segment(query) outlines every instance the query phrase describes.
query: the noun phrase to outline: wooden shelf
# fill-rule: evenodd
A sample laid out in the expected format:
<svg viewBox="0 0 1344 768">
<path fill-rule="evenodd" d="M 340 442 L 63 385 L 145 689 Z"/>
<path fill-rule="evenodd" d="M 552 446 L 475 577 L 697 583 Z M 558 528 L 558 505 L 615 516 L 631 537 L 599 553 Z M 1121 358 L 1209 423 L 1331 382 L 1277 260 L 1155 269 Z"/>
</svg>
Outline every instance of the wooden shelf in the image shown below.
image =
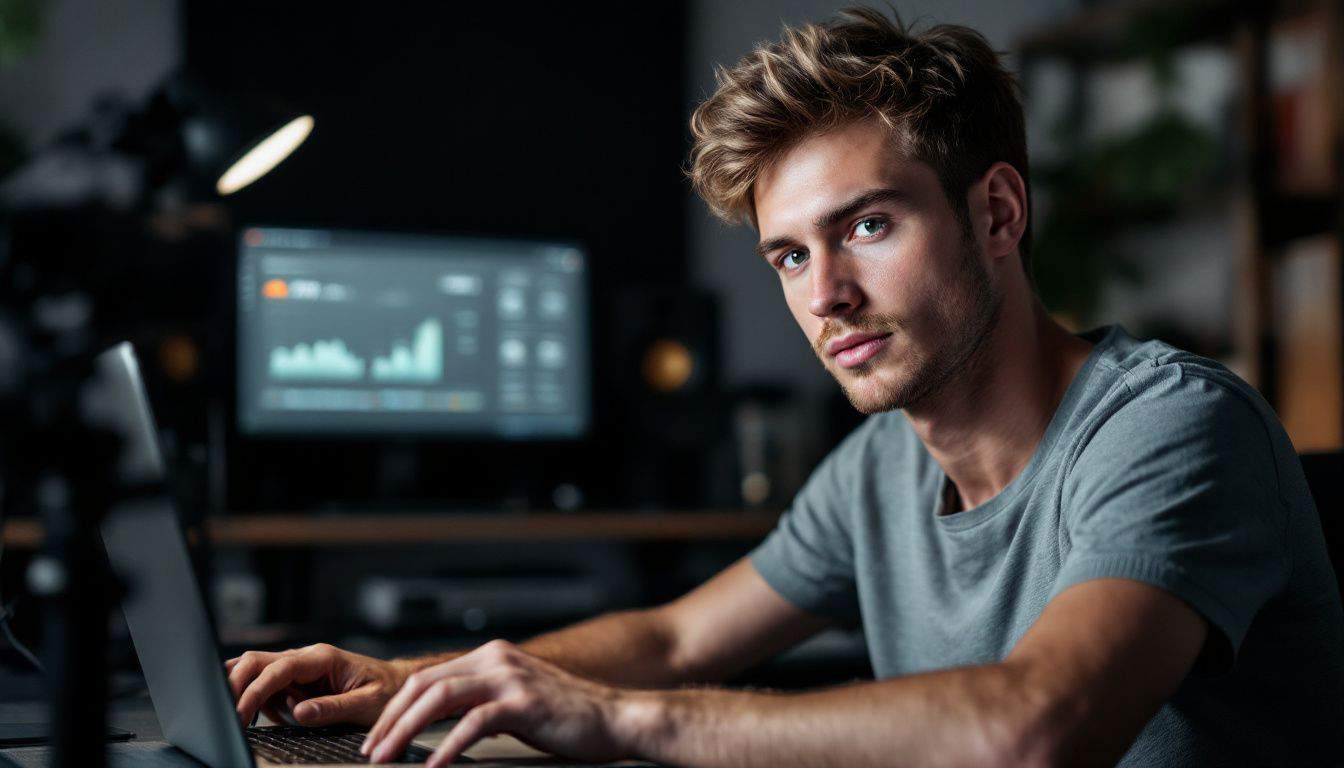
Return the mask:
<svg viewBox="0 0 1344 768">
<path fill-rule="evenodd" d="M 644 512 L 609 511 L 571 514 L 559 513 L 403 513 L 334 515 L 287 513 L 233 515 L 206 522 L 210 537 L 216 546 L 263 547 L 323 547 L 485 541 L 567 541 L 592 540 L 643 541 L 754 540 L 770 532 L 778 518 L 778 512 L 727 511 Z M 2 532 L 6 547 L 31 550 L 41 545 L 43 535 L 40 521 L 24 519 L 7 522 Z"/>
<path fill-rule="evenodd" d="M 1335 385 L 1320 372 L 1343 365 L 1344 327 L 1337 319 L 1306 322 L 1307 316 L 1338 316 L 1339 295 L 1344 295 L 1339 269 L 1314 286 L 1310 306 L 1299 306 L 1298 296 L 1285 295 L 1281 286 L 1293 269 L 1307 268 L 1287 264 L 1304 242 L 1333 236 L 1338 254 L 1344 251 L 1344 138 L 1344 100 L 1339 97 L 1344 69 L 1344 0 L 1112 0 L 1092 6 L 1021 38 L 1016 47 L 1025 74 L 1048 59 L 1066 68 L 1072 79 L 1064 112 L 1074 124 L 1084 125 L 1092 108 L 1089 74 L 1120 59 L 1139 59 L 1186 45 L 1213 43 L 1225 46 L 1236 75 L 1233 177 L 1227 184 L 1239 248 L 1231 255 L 1235 282 L 1231 304 L 1231 356 L 1239 373 L 1255 386 L 1275 408 L 1337 421 L 1344 407 L 1319 408 Z M 1303 50 L 1302 72 L 1277 83 L 1272 71 L 1275 51 Z M 1298 338 L 1288 338 L 1287 317 L 1298 320 Z M 1327 276 L 1331 271 L 1318 263 L 1314 268 Z"/>
<path fill-rule="evenodd" d="M 1125 40 L 1133 25 L 1160 19 L 1169 24 L 1171 19 L 1180 18 L 1180 27 L 1170 31 L 1178 36 L 1172 42 L 1182 44 L 1225 39 L 1231 33 L 1238 18 L 1257 9 L 1260 4 L 1227 0 L 1114 0 L 1087 9 L 1054 25 L 1039 29 L 1019 39 L 1014 47 L 1018 53 L 1028 56 L 1057 56 L 1095 61 L 1113 60 L 1133 57 L 1141 53 L 1126 49 Z"/>
</svg>

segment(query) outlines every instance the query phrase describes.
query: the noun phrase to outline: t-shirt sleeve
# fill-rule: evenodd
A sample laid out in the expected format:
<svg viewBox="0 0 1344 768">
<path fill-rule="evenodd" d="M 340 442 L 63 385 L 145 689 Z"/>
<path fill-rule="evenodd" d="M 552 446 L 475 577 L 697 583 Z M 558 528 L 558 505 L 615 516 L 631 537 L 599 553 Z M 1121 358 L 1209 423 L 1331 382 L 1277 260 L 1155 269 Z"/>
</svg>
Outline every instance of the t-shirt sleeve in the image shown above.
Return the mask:
<svg viewBox="0 0 1344 768">
<path fill-rule="evenodd" d="M 852 534 L 851 505 L 866 434 L 873 425 L 871 419 L 837 447 L 814 471 L 771 533 L 750 555 L 750 560 L 757 571 L 770 586 L 790 603 L 810 613 L 846 622 L 857 620 L 858 614 Z"/>
<path fill-rule="evenodd" d="M 1127 402 L 1100 426 L 1078 456 L 1064 488 L 1063 521 L 1071 545 L 1055 584 L 1054 595 L 1076 584 L 1099 578 L 1126 578 L 1154 585 L 1187 602 L 1209 622 L 1211 633 L 1198 667 L 1207 674 L 1228 670 L 1254 616 L 1287 580 L 1286 512 L 1279 499 L 1277 471 L 1266 423 L 1244 394 L 1203 376 L 1187 374 Z"/>
</svg>

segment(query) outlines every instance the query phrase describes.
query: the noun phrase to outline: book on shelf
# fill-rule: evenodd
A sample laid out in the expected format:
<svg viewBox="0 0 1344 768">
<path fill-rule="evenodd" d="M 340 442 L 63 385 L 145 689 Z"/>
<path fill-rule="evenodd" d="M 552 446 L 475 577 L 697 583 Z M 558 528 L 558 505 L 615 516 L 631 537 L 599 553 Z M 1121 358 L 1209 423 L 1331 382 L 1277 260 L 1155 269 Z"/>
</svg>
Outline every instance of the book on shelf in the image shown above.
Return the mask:
<svg viewBox="0 0 1344 768">
<path fill-rule="evenodd" d="M 1291 242 L 1276 261 L 1273 276 L 1274 287 L 1277 411 L 1298 452 L 1339 449 L 1344 445 L 1344 353 L 1341 347 L 1342 328 L 1340 250 L 1335 237 L 1324 235 Z"/>
</svg>

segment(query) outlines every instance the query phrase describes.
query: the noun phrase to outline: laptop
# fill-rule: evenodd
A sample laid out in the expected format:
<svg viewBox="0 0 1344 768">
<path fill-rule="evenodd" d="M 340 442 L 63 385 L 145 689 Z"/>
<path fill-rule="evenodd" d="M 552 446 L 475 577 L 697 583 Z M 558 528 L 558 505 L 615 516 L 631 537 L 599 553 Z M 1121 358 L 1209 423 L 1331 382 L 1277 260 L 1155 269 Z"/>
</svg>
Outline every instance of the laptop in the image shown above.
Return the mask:
<svg viewBox="0 0 1344 768">
<path fill-rule="evenodd" d="M 121 606 L 142 667 L 154 708 L 167 741 L 212 768 L 239 768 L 307 764 L 360 764 L 369 762 L 358 751 L 364 732 L 352 727 L 304 728 L 296 726 L 241 727 L 213 630 L 193 571 L 175 509 L 166 493 L 153 493 L 122 503 L 110 510 L 100 529 L 112 570 L 128 589 Z M 167 477 L 155 426 L 131 344 L 125 342 L 100 355 L 97 361 L 98 387 L 83 405 L 91 417 L 111 426 L 124 438 L 118 474 L 127 484 L 162 487 Z M 413 744 L 399 762 L 424 762 L 432 752 Z"/>
</svg>

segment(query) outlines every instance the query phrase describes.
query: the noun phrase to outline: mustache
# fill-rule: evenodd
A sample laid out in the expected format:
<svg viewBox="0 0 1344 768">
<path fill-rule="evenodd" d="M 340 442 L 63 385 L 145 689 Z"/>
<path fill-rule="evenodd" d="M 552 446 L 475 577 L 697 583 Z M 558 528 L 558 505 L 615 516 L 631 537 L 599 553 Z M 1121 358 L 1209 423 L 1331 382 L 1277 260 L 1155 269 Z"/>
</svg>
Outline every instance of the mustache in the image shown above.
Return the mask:
<svg viewBox="0 0 1344 768">
<path fill-rule="evenodd" d="M 828 319 L 824 324 L 821 331 L 813 345 L 818 354 L 825 358 L 825 347 L 828 342 L 834 339 L 853 332 L 868 333 L 884 333 L 893 332 L 900 328 L 902 324 L 896 316 L 891 314 L 874 314 L 850 319 L 844 322 L 836 322 Z"/>
</svg>

